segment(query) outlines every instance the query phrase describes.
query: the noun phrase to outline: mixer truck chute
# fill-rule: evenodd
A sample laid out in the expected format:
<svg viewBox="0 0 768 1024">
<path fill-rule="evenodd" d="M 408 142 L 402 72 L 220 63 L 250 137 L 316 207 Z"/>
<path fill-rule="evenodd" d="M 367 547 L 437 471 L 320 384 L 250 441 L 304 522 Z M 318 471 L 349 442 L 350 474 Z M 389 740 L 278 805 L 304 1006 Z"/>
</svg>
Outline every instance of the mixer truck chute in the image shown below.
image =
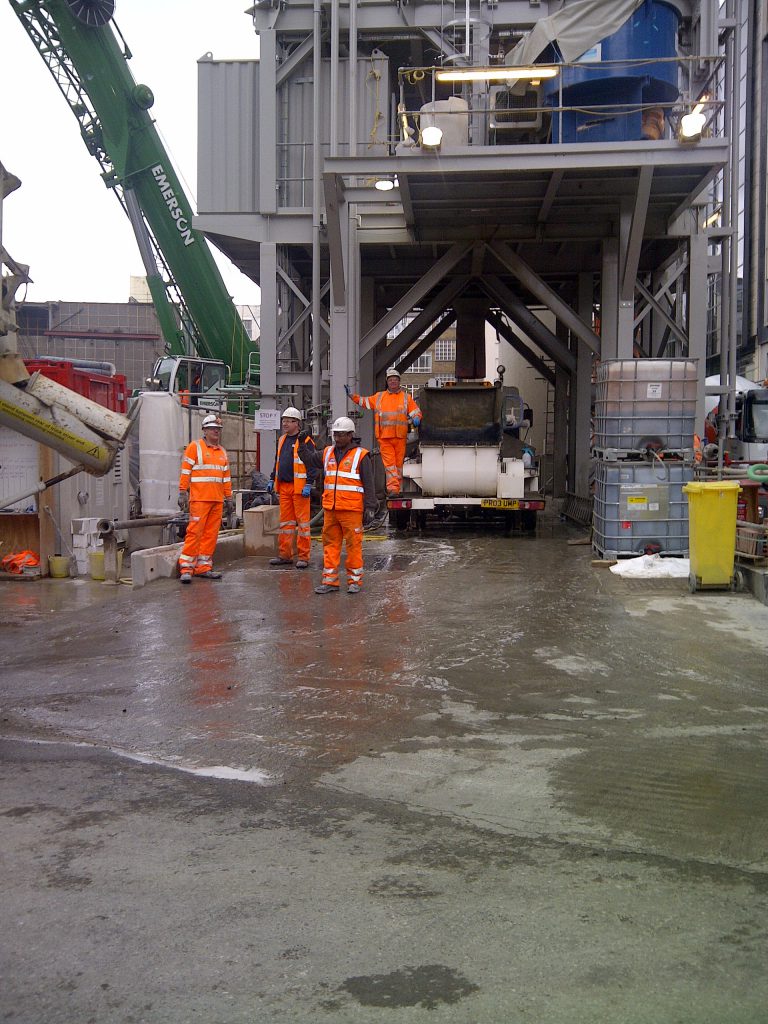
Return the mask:
<svg viewBox="0 0 768 1024">
<path fill-rule="evenodd" d="M 79 124 L 85 146 L 101 167 L 104 184 L 113 190 L 132 223 L 168 352 L 178 355 L 194 354 L 230 365 L 234 382 L 246 382 L 250 365 L 253 380 L 255 348 L 226 289 L 204 236 L 192 227 L 193 209 L 176 175 L 148 111 L 155 100 L 149 87 L 136 83 L 127 65 L 130 53 L 112 20 L 114 0 L 9 0 L 12 7 L 51 72 Z"/>
</svg>

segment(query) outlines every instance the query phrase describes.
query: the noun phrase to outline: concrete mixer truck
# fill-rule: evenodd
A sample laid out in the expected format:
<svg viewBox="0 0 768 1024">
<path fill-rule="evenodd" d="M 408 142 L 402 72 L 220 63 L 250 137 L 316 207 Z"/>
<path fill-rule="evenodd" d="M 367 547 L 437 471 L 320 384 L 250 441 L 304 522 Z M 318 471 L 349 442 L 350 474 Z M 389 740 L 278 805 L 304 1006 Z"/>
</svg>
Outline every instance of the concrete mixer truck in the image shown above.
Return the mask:
<svg viewBox="0 0 768 1024">
<path fill-rule="evenodd" d="M 507 529 L 519 527 L 527 531 L 535 530 L 538 512 L 546 506 L 539 491 L 538 468 L 535 452 L 519 436 L 530 425 L 532 413 L 524 404 L 517 388 L 504 386 L 502 378 L 493 381 L 459 381 L 421 388 L 418 401 L 424 417 L 416 440 L 411 442 L 404 462 L 402 495 L 387 501 L 391 521 L 401 530 L 411 525 L 426 526 L 431 520 L 444 523 L 501 521 Z"/>
</svg>

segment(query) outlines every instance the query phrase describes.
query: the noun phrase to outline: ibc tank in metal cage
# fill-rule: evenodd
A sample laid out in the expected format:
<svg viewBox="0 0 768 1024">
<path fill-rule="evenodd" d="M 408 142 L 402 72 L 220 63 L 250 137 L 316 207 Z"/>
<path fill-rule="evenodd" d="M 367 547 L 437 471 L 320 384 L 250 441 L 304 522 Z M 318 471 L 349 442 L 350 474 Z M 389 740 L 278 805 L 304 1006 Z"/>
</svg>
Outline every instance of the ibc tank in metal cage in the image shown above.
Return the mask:
<svg viewBox="0 0 768 1024">
<path fill-rule="evenodd" d="M 574 64 L 561 68 L 561 77 L 547 80 L 544 85 L 545 102 L 552 107 L 564 106 L 572 109 L 552 115 L 552 142 L 615 142 L 662 138 L 664 133 L 664 112 L 662 107 L 641 109 L 643 105 L 672 103 L 678 98 L 678 72 L 677 57 L 678 10 L 666 3 L 647 0 L 617 31 L 580 56 Z M 542 56 L 542 62 L 558 63 L 558 55 L 551 46 Z"/>
</svg>

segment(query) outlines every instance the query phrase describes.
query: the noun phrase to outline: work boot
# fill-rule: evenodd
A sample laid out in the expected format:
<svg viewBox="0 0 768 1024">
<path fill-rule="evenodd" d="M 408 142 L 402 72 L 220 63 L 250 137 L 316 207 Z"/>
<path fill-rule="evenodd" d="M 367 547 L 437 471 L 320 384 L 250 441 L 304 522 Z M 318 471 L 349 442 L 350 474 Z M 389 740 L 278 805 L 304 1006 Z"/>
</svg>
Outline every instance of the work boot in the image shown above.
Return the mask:
<svg viewBox="0 0 768 1024">
<path fill-rule="evenodd" d="M 192 575 L 189 573 L 182 573 L 179 578 L 181 584 L 191 584 L 192 580 Z"/>
<path fill-rule="evenodd" d="M 308 568 L 308 562 L 304 560 L 300 559 L 296 561 L 295 566 L 296 569 L 304 569 Z"/>
<path fill-rule="evenodd" d="M 273 566 L 288 565 L 293 565 L 292 559 L 286 559 L 278 556 L 269 559 L 269 564 Z"/>
<path fill-rule="evenodd" d="M 315 593 L 319 594 L 338 593 L 339 587 L 326 584 L 322 584 L 315 588 Z"/>
<path fill-rule="evenodd" d="M 209 570 L 203 573 L 196 574 L 198 579 L 218 580 L 222 579 L 222 573 L 218 571 Z"/>
<path fill-rule="evenodd" d="M 361 585 L 354 583 L 348 586 L 347 592 L 351 594 L 358 593 L 361 591 Z"/>
</svg>

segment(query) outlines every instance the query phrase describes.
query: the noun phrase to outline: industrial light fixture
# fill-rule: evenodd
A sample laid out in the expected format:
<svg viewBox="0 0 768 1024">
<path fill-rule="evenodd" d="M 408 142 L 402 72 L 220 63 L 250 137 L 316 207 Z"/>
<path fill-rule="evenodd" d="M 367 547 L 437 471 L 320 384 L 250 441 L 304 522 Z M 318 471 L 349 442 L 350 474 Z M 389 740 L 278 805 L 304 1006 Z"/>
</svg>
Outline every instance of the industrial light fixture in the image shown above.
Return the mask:
<svg viewBox="0 0 768 1024">
<path fill-rule="evenodd" d="M 395 181 L 390 177 L 382 177 L 375 180 L 374 187 L 378 190 L 383 192 L 392 191 L 395 187 Z"/>
<path fill-rule="evenodd" d="M 478 67 L 458 69 L 442 69 L 435 72 L 435 79 L 440 82 L 483 82 L 514 81 L 522 79 L 540 80 L 546 78 L 552 78 L 558 76 L 559 68 L 552 66 L 535 65 L 531 66 L 506 66 Z"/>
<path fill-rule="evenodd" d="M 700 141 L 707 119 L 703 109 L 709 100 L 708 94 L 703 94 L 696 103 L 690 112 L 682 116 L 679 123 L 678 140 L 682 143 L 693 144 Z"/>
<path fill-rule="evenodd" d="M 678 141 L 685 144 L 691 144 L 698 143 L 701 139 L 704 126 L 706 122 L 706 118 L 704 114 L 691 111 L 680 119 L 678 135 Z"/>
<path fill-rule="evenodd" d="M 712 226 L 721 219 L 721 214 L 722 212 L 720 208 L 717 208 L 704 222 L 703 227 L 707 228 Z"/>
<path fill-rule="evenodd" d="M 438 150 L 442 142 L 443 132 L 437 125 L 429 125 L 422 130 L 420 134 L 420 144 L 423 148 L 433 150 Z"/>
</svg>

